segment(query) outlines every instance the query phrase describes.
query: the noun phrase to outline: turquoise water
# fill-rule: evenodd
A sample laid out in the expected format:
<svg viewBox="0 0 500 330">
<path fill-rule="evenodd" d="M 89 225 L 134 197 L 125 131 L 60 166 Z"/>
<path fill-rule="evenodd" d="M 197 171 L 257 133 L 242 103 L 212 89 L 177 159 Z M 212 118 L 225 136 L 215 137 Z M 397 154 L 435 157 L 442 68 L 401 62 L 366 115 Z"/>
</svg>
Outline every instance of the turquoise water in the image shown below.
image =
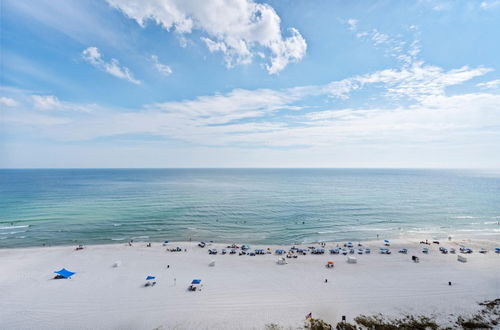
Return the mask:
<svg viewBox="0 0 500 330">
<path fill-rule="evenodd" d="M 211 240 L 223 242 L 266 243 L 291 243 L 340 240 L 361 240 L 381 238 L 392 238 L 408 235 L 442 238 L 451 234 L 500 240 L 500 176 L 498 172 L 442 170 L 289 169 L 68 169 L 64 170 L 0 170 L 0 247 L 38 246 L 44 244 L 106 243 L 125 242 L 131 239 L 149 241 Z"/>
</svg>

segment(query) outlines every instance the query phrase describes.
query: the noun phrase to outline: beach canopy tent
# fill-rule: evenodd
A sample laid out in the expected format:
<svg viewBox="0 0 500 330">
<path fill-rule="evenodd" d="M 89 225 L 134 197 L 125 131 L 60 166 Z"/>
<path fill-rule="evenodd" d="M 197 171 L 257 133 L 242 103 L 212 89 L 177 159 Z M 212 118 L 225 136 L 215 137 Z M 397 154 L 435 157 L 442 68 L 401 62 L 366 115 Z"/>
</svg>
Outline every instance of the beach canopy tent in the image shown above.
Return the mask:
<svg viewBox="0 0 500 330">
<path fill-rule="evenodd" d="M 155 276 L 148 276 L 147 275 L 146 280 L 151 280 L 155 279 Z"/>
<path fill-rule="evenodd" d="M 70 278 L 73 274 L 74 276 L 75 272 L 72 272 L 64 268 L 58 271 L 55 271 L 53 272 L 65 278 Z"/>
<path fill-rule="evenodd" d="M 189 286 L 188 290 L 190 291 L 194 291 L 201 290 L 201 279 L 193 279 L 190 286 Z"/>
</svg>

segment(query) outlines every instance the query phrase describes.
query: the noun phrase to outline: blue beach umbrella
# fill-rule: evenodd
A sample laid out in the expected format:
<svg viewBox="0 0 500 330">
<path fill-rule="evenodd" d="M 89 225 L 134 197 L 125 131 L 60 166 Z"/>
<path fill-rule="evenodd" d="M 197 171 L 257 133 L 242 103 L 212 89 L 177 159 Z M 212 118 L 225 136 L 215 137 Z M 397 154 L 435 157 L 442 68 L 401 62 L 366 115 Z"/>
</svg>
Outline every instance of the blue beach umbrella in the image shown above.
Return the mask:
<svg viewBox="0 0 500 330">
<path fill-rule="evenodd" d="M 70 278 L 73 274 L 74 276 L 75 272 L 72 272 L 64 268 L 58 271 L 55 271 L 53 272 L 64 277 L 65 278 Z"/>
<path fill-rule="evenodd" d="M 192 284 L 200 284 L 201 282 L 201 280 L 199 279 L 193 279 L 191 283 Z"/>
<path fill-rule="evenodd" d="M 151 280 L 155 279 L 155 276 L 148 276 L 147 275 L 146 280 Z"/>
</svg>

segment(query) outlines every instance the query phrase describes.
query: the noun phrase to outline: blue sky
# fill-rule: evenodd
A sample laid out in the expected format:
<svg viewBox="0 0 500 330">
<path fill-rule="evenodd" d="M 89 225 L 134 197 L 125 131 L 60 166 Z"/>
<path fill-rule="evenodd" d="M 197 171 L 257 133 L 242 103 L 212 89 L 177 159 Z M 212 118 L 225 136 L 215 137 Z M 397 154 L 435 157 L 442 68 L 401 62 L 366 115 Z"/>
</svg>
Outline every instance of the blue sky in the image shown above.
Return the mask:
<svg viewBox="0 0 500 330">
<path fill-rule="evenodd" d="M 409 167 L 500 168 L 500 1 L 327 1 L 175 0 L 3 1 L 1 5 L 0 168 L 29 167 Z"/>
</svg>

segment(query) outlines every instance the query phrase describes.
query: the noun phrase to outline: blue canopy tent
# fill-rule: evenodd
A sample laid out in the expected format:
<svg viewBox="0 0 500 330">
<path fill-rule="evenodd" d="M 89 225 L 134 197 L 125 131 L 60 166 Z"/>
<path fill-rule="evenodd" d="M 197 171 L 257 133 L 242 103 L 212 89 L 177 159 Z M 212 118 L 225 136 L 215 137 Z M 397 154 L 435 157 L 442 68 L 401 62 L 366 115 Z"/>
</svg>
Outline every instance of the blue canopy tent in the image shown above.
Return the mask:
<svg viewBox="0 0 500 330">
<path fill-rule="evenodd" d="M 58 271 L 55 271 L 53 272 L 64 278 L 70 278 L 73 274 L 74 276 L 75 272 L 72 272 L 64 268 Z"/>
<path fill-rule="evenodd" d="M 150 282 L 150 280 L 154 280 L 155 278 L 155 276 L 152 276 L 150 275 L 146 277 L 146 281 L 148 281 L 143 285 L 146 287 L 152 286 L 156 285 L 156 281 Z"/>
<path fill-rule="evenodd" d="M 190 291 L 194 291 L 201 290 L 201 279 L 193 279 L 190 286 L 189 286 L 188 290 Z"/>
</svg>

